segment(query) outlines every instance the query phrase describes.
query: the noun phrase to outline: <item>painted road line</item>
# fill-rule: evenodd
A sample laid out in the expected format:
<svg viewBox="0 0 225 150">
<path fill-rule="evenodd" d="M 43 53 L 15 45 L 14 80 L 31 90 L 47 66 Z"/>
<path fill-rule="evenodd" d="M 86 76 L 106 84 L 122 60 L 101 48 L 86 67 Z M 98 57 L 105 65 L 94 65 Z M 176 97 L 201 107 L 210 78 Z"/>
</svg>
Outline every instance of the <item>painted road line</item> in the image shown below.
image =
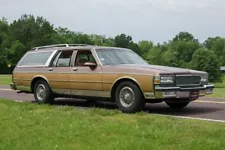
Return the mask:
<svg viewBox="0 0 225 150">
<path fill-rule="evenodd" d="M 0 90 L 9 91 L 14 91 L 16 90 L 8 89 L 0 88 Z"/>
<path fill-rule="evenodd" d="M 170 117 L 176 118 L 187 119 L 198 120 L 205 121 L 216 122 L 225 123 L 225 120 L 221 120 L 209 119 L 205 118 L 191 117 L 183 116 L 169 115 L 156 114 L 156 115 Z"/>
<path fill-rule="evenodd" d="M 209 101 L 201 100 L 197 100 L 193 102 L 200 103 L 212 103 L 221 104 L 225 104 L 225 101 Z"/>
<path fill-rule="evenodd" d="M 19 90 L 15 90 L 11 89 L 0 88 L 0 90 L 5 91 L 17 91 Z"/>
</svg>

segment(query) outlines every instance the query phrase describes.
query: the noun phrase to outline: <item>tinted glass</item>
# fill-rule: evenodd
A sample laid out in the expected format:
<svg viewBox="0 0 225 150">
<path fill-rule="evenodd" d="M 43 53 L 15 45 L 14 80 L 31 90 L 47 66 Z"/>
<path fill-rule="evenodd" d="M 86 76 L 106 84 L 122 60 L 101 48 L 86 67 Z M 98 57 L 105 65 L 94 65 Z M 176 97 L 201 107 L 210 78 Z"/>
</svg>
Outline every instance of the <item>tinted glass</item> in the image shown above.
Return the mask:
<svg viewBox="0 0 225 150">
<path fill-rule="evenodd" d="M 103 65 L 110 65 L 127 64 L 149 64 L 146 61 L 134 52 L 132 50 L 122 49 L 96 49 L 96 52 L 99 58 Z"/>
<path fill-rule="evenodd" d="M 73 53 L 73 51 L 63 51 L 59 53 L 53 63 L 53 66 L 56 67 L 69 67 L 71 62 L 71 58 Z"/>
<path fill-rule="evenodd" d="M 78 53 L 76 59 L 76 64 L 74 65 L 79 66 L 84 66 L 85 61 L 86 62 L 90 62 L 95 63 L 95 60 L 91 52 L 91 51 L 86 50 L 84 51 L 78 51 Z"/>
<path fill-rule="evenodd" d="M 29 53 L 24 57 L 19 66 L 28 66 L 41 65 L 45 65 L 48 59 L 52 53 L 52 51 L 50 52 L 41 52 Z"/>
</svg>

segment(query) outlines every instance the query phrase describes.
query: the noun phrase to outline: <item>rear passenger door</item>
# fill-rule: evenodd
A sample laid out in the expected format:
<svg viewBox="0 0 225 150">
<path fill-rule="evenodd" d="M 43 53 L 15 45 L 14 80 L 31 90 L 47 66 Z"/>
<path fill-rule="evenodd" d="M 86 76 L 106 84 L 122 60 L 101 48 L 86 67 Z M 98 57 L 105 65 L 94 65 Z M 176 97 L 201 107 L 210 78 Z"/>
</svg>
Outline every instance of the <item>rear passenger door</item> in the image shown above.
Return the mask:
<svg viewBox="0 0 225 150">
<path fill-rule="evenodd" d="M 70 76 L 72 60 L 73 55 L 75 51 L 73 50 L 62 50 L 64 51 L 59 51 L 55 56 L 48 69 L 48 77 L 50 86 L 53 91 L 59 94 L 70 94 Z"/>
</svg>

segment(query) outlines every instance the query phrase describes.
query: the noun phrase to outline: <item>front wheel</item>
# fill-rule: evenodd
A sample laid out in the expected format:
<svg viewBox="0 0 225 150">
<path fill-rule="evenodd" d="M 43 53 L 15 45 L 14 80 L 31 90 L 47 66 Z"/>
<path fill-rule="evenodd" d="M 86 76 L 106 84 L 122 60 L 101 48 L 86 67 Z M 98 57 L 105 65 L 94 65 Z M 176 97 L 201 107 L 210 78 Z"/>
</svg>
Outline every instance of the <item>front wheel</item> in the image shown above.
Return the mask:
<svg viewBox="0 0 225 150">
<path fill-rule="evenodd" d="M 145 101 L 143 97 L 142 93 L 138 86 L 134 83 L 129 81 L 127 81 L 119 84 L 117 88 L 115 93 L 115 97 L 116 103 L 120 110 L 125 113 L 133 113 L 138 111 L 142 109 L 143 109 L 144 105 L 145 105 Z"/>
<path fill-rule="evenodd" d="M 171 108 L 179 109 L 182 108 L 186 107 L 190 102 L 188 101 L 182 101 L 184 102 L 180 101 L 182 102 L 166 102 L 167 105 Z"/>
<path fill-rule="evenodd" d="M 35 101 L 40 104 L 43 103 L 52 103 L 54 101 L 54 97 L 52 92 L 50 88 L 47 83 L 43 80 L 38 80 L 35 84 L 34 89 L 34 93 Z"/>
</svg>

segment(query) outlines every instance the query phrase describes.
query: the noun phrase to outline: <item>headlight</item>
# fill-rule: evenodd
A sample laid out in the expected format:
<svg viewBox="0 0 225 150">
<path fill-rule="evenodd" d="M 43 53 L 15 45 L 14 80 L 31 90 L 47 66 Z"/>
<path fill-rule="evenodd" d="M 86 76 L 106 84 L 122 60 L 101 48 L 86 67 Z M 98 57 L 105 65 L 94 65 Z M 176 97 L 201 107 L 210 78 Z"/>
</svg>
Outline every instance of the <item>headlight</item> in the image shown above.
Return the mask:
<svg viewBox="0 0 225 150">
<path fill-rule="evenodd" d="M 202 75 L 201 78 L 201 82 L 208 82 L 208 75 Z"/>
<path fill-rule="evenodd" d="M 173 84 L 174 82 L 174 77 L 172 76 L 164 76 L 160 77 L 160 83 L 163 84 Z"/>
</svg>

